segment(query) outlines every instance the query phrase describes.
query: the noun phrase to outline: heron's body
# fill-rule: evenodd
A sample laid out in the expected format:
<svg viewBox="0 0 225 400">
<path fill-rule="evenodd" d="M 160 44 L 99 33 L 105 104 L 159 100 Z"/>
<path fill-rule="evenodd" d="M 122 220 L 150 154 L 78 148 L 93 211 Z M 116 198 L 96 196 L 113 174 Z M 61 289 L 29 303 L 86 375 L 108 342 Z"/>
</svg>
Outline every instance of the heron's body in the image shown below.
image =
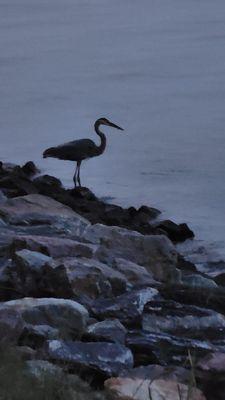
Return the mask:
<svg viewBox="0 0 225 400">
<path fill-rule="evenodd" d="M 101 154 L 101 153 L 98 148 L 98 147 L 92 140 L 88 139 L 82 139 L 78 140 L 72 141 L 61 145 L 47 149 L 44 154 L 45 154 L 45 157 L 50 157 L 57 158 L 63 160 L 77 161 L 81 161 L 88 158 L 97 156 Z"/>
<path fill-rule="evenodd" d="M 77 180 L 80 187 L 81 186 L 80 179 L 80 166 L 82 161 L 89 158 L 94 157 L 101 155 L 104 151 L 106 147 L 106 138 L 104 133 L 100 131 L 99 127 L 101 124 L 111 126 L 118 129 L 123 130 L 120 127 L 112 123 L 104 118 L 99 118 L 95 123 L 95 130 L 101 141 L 100 145 L 96 145 L 92 140 L 88 139 L 84 139 L 76 140 L 54 147 L 49 148 L 43 152 L 43 158 L 50 157 L 55 158 L 63 160 L 76 161 L 77 163 L 77 167 L 75 172 L 74 179 L 75 187 Z"/>
</svg>

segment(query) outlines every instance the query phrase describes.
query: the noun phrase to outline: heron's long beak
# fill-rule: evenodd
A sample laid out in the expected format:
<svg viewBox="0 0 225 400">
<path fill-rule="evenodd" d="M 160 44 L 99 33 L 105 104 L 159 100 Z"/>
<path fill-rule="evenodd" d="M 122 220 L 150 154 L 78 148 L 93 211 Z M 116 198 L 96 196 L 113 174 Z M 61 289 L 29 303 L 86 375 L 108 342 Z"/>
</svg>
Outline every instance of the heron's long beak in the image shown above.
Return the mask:
<svg viewBox="0 0 225 400">
<path fill-rule="evenodd" d="M 124 129 L 115 124 L 111 122 L 110 122 L 109 126 L 110 126 L 119 130 L 122 130 L 123 132 Z"/>
</svg>

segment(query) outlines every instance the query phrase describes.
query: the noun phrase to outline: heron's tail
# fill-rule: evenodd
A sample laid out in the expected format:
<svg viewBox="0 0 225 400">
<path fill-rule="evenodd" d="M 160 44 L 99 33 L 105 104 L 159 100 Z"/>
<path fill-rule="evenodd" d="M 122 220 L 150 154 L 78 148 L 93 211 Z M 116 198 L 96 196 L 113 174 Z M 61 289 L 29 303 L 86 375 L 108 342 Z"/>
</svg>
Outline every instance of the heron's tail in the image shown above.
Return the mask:
<svg viewBox="0 0 225 400">
<path fill-rule="evenodd" d="M 52 157 L 56 156 L 55 155 L 55 150 L 54 152 L 55 148 L 53 147 L 46 149 L 43 153 L 43 158 Z"/>
</svg>

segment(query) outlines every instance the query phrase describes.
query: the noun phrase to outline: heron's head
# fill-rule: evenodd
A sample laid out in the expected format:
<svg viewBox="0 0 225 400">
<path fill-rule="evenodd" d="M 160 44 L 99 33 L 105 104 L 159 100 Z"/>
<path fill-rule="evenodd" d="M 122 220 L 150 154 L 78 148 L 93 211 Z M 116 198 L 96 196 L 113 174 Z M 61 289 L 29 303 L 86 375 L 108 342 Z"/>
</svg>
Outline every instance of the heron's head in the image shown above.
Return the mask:
<svg viewBox="0 0 225 400">
<path fill-rule="evenodd" d="M 107 119 L 103 117 L 104 118 L 99 118 L 95 123 L 95 125 L 104 125 L 108 126 L 121 130 L 122 130 L 124 129 L 115 124 L 111 122 Z"/>
</svg>

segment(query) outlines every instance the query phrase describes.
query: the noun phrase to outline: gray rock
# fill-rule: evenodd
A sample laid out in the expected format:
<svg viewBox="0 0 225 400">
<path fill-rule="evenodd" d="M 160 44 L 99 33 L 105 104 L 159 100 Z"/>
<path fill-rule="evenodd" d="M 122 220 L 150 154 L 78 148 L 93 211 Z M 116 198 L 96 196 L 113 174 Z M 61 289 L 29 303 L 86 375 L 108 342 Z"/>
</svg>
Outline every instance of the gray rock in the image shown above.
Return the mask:
<svg viewBox="0 0 225 400">
<path fill-rule="evenodd" d="M 106 319 L 108 320 L 101 321 L 88 326 L 86 337 L 87 335 L 89 341 L 107 341 L 111 342 L 124 344 L 125 342 L 125 338 L 127 331 L 127 329 L 122 325 L 118 319 Z"/>
<path fill-rule="evenodd" d="M 80 370 L 89 372 L 91 371 L 99 373 L 105 377 L 116 376 L 125 368 L 133 368 L 133 357 L 131 351 L 121 344 L 102 342 L 89 343 L 66 341 L 57 340 L 47 341 L 47 349 L 46 349 L 49 359 L 61 363 L 70 365 L 75 371 Z"/>
<path fill-rule="evenodd" d="M 182 283 L 185 287 L 186 286 L 193 288 L 199 288 L 199 289 L 203 288 L 210 289 L 218 287 L 216 283 L 211 279 L 206 278 L 200 275 L 194 274 L 190 274 L 192 275 L 183 276 L 182 279 Z"/>
<path fill-rule="evenodd" d="M 41 253 L 25 249 L 20 251 L 15 252 L 11 269 L 11 281 L 14 287 L 26 296 L 31 296 L 38 297 L 42 296 L 61 297 L 65 298 L 72 297 L 80 298 L 87 295 L 90 299 L 95 299 L 100 296 L 104 296 L 108 297 L 113 294 L 117 295 L 125 292 L 128 285 L 126 278 L 119 272 L 112 269 L 105 264 L 101 263 L 97 260 L 80 257 L 67 257 L 53 260 L 52 258 Z M 33 243 L 32 238 L 28 240 L 28 244 Z"/>
<path fill-rule="evenodd" d="M 165 281 L 180 281 L 180 271 L 176 268 L 177 262 L 177 253 L 175 248 L 168 238 L 163 235 L 143 235 L 137 232 L 113 226 L 107 226 L 99 224 L 87 226 L 82 235 L 82 238 L 94 244 L 99 244 L 99 247 L 96 253 L 96 257 L 103 262 L 113 262 L 113 259 L 118 258 L 123 258 L 136 263 L 144 267 L 153 274 L 154 278 Z"/>
<path fill-rule="evenodd" d="M 107 295 L 107 290 L 109 296 L 111 292 L 112 294 L 118 295 L 126 291 L 128 284 L 126 277 L 121 273 L 108 266 L 107 264 L 102 263 L 97 260 L 93 259 L 89 259 L 84 257 L 68 257 L 57 260 L 57 265 L 65 268 L 65 272 L 71 285 L 74 294 L 79 295 L 86 294 L 91 297 L 95 298 L 101 295 Z"/>
<path fill-rule="evenodd" d="M 0 214 L 5 220 L 11 224 L 21 225 L 28 224 L 41 224 L 45 223 L 50 224 L 54 221 L 55 223 L 60 222 L 61 219 L 65 220 L 72 221 L 73 225 L 73 234 L 79 236 L 81 235 L 83 231 L 90 223 L 84 218 L 78 214 L 68 207 L 64 205 L 49 197 L 37 194 L 26 195 L 28 196 L 17 197 L 12 199 L 8 199 L 3 205 L 0 205 Z"/>
<path fill-rule="evenodd" d="M 54 260 L 52 258 L 43 254 L 39 252 L 32 251 L 25 249 L 15 252 L 15 254 L 14 259 L 17 264 L 24 268 L 27 272 L 30 270 L 36 271 L 40 271 L 43 266 L 48 263 L 50 263 Z"/>
<path fill-rule="evenodd" d="M 110 378 L 105 383 L 105 387 L 110 394 L 114 396 L 118 400 L 123 400 L 127 399 L 132 400 L 145 400 L 147 399 L 160 400 L 164 399 L 169 400 L 173 400 L 188 399 L 190 392 L 189 386 L 172 380 L 157 379 L 152 381 L 148 379 L 144 380 L 137 378 L 132 379 L 130 378 Z M 202 392 L 198 388 L 193 387 L 191 391 L 191 400 L 206 400 L 206 399 Z"/>
<path fill-rule="evenodd" d="M 0 313 L 13 311 L 19 313 L 24 322 L 34 325 L 48 325 L 59 330 L 61 336 L 66 337 L 77 337 L 85 331 L 88 318 L 88 312 L 82 305 L 74 301 L 70 300 L 50 298 L 43 298 L 39 299 L 31 298 L 24 298 L 22 299 L 9 301 L 0 304 Z"/>
<path fill-rule="evenodd" d="M 113 262 L 113 268 L 124 274 L 130 284 L 135 288 L 135 287 L 144 286 L 152 286 L 157 285 L 157 282 L 154 280 L 153 275 L 150 271 L 147 271 L 145 267 L 139 265 L 131 261 L 121 258 L 116 258 Z"/>
<path fill-rule="evenodd" d="M 45 271 L 49 268 L 54 268 L 54 262 L 52 258 L 43 254 L 39 252 L 33 251 L 26 249 L 22 249 L 24 250 L 16 251 L 13 255 L 13 261 L 8 268 L 8 274 L 9 280 L 12 286 L 21 293 L 25 296 L 31 296 L 38 297 L 52 294 L 46 286 L 45 281 Z M 57 297 L 58 297 L 56 293 L 52 293 Z"/>
<path fill-rule="evenodd" d="M 111 318 L 118 318 L 121 322 L 129 325 L 138 322 L 140 322 L 140 318 L 142 314 L 145 304 L 152 300 L 158 296 L 158 291 L 153 288 L 146 288 L 121 295 L 116 297 L 112 299 L 100 299 L 95 301 L 92 306 L 92 311 L 95 316 L 102 319 Z"/>
</svg>

